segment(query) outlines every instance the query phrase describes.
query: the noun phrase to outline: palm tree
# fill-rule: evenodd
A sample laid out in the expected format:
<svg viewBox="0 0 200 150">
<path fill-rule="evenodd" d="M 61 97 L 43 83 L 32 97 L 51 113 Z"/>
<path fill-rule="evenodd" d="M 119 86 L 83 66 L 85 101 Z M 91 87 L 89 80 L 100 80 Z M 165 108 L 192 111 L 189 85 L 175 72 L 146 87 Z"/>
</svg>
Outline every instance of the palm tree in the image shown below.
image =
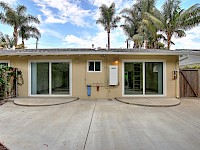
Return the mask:
<svg viewBox="0 0 200 150">
<path fill-rule="evenodd" d="M 196 4 L 192 6 L 186 10 L 180 8 L 181 2 L 180 0 L 168 0 L 163 4 L 161 14 L 158 18 L 163 24 L 164 27 L 163 27 L 162 31 L 166 34 L 167 40 L 167 48 L 169 51 L 171 44 L 171 40 L 172 36 L 181 37 L 186 36 L 185 30 L 186 31 L 191 29 L 194 27 L 198 26 L 200 23 L 200 4 Z"/>
<path fill-rule="evenodd" d="M 30 38 L 35 38 L 37 41 L 41 36 L 41 34 L 39 30 L 34 26 L 22 25 L 19 30 L 19 37 L 21 37 L 22 41 L 22 47 L 25 47 L 24 40 L 28 40 Z"/>
<path fill-rule="evenodd" d="M 101 16 L 100 17 L 96 22 L 97 24 L 101 24 L 104 28 L 105 31 L 107 31 L 108 39 L 108 49 L 110 49 L 110 33 L 111 29 L 113 29 L 117 27 L 117 23 L 120 21 L 120 17 L 119 16 L 115 16 L 116 11 L 115 8 L 115 3 L 113 2 L 109 7 L 104 4 L 101 5 L 99 9 L 100 9 Z"/>
<path fill-rule="evenodd" d="M 159 24 L 154 24 L 153 20 L 158 20 L 154 15 L 158 11 L 155 6 L 155 0 L 138 0 L 130 9 L 126 8 L 121 11 L 122 16 L 125 20 L 124 26 L 123 24 L 122 26 L 124 31 L 128 37 L 129 38 L 133 39 L 135 48 L 140 48 L 141 46 L 141 39 L 143 44 L 146 40 L 148 43 L 148 45 L 154 43 L 149 43 L 149 41 L 153 36 L 153 38 L 156 37 L 158 29 L 160 28 L 161 23 Z M 150 47 L 155 47 L 157 46 L 150 45 Z M 132 27 L 127 29 L 127 27 Z M 131 32 L 129 31 L 130 29 L 131 31 Z"/>
<path fill-rule="evenodd" d="M 7 24 L 13 27 L 13 36 L 15 40 L 15 46 L 17 46 L 19 31 L 20 27 L 24 25 L 29 25 L 30 23 L 34 23 L 39 24 L 40 22 L 37 18 L 29 14 L 26 14 L 27 8 L 25 6 L 21 5 L 19 5 L 14 9 L 7 4 L 8 3 L 0 2 L 0 7 L 3 8 L 4 11 L 5 12 L 0 14 L 0 21 L 5 24 Z"/>
<path fill-rule="evenodd" d="M 129 40 L 132 40 L 133 35 L 134 37 L 135 31 L 134 29 L 136 28 L 131 24 L 127 23 L 119 26 L 122 27 L 123 30 L 127 37 L 128 37 L 126 41 L 127 43 L 127 50 L 129 46 L 129 45 L 128 41 L 129 43 Z"/>
<path fill-rule="evenodd" d="M 14 38 L 9 36 L 10 35 L 4 34 L 0 32 L 0 47 L 7 48 L 9 49 L 13 47 L 14 45 Z"/>
</svg>

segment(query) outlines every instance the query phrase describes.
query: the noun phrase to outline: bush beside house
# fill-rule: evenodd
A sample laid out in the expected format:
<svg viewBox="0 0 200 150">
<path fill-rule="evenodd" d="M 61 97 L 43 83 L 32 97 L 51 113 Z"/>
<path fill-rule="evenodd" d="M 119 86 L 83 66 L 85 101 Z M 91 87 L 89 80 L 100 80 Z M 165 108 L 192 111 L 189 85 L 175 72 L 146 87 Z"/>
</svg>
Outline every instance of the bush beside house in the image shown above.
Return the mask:
<svg viewBox="0 0 200 150">
<path fill-rule="evenodd" d="M 16 68 L 5 66 L 0 66 L 0 100 L 2 100 L 6 98 L 9 98 L 16 97 L 16 83 L 18 83 L 18 80 L 22 79 L 21 80 L 21 84 L 23 84 L 22 72 L 20 70 L 19 72 L 17 68 Z"/>
</svg>

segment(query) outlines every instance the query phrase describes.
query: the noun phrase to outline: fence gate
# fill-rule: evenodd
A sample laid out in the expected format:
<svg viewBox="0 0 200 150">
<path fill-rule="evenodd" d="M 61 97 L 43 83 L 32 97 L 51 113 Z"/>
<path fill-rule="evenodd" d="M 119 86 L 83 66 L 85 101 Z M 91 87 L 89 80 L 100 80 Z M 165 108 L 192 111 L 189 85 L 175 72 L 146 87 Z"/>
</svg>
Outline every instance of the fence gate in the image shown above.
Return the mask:
<svg viewBox="0 0 200 150">
<path fill-rule="evenodd" d="M 183 70 L 185 69 L 181 70 L 180 71 L 180 97 L 198 97 L 199 93 L 199 77 L 198 70 L 193 69 Z"/>
</svg>

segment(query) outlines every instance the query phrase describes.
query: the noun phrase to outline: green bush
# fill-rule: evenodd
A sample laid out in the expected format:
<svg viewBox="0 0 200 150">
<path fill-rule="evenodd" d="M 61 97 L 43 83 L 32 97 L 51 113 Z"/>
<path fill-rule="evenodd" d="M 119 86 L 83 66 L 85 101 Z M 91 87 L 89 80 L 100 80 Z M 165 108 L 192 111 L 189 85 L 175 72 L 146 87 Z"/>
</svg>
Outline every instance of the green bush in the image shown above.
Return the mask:
<svg viewBox="0 0 200 150">
<path fill-rule="evenodd" d="M 16 87 L 14 86 L 16 86 L 15 82 L 20 80 L 22 81 L 20 83 L 18 82 L 19 85 L 22 85 L 24 83 L 22 73 L 21 71 L 17 71 L 17 77 L 16 74 L 16 68 L 5 66 L 0 66 L 0 99 L 2 99 L 6 98 L 6 93 L 11 94 L 8 92 L 11 92 L 11 89 L 15 89 Z M 10 85 L 10 81 L 11 77 L 14 77 L 14 84 Z"/>
<path fill-rule="evenodd" d="M 6 77 L 5 78 L 6 72 L 6 68 L 2 66 L 0 66 L 0 99 L 4 99 L 5 97 L 6 91 L 6 87 L 8 83 Z"/>
<path fill-rule="evenodd" d="M 186 69 L 200 69 L 200 66 L 187 66 L 187 65 L 183 68 Z"/>
</svg>

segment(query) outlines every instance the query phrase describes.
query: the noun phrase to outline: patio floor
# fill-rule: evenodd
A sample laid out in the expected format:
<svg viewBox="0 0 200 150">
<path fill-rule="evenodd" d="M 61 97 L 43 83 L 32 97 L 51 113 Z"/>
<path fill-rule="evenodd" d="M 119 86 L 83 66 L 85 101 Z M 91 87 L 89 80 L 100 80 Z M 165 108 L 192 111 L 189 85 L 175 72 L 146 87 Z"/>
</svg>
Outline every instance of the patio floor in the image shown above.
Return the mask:
<svg viewBox="0 0 200 150">
<path fill-rule="evenodd" d="M 11 150 L 67 150 L 117 150 L 115 149 L 122 150 L 138 149 L 147 150 L 199 150 L 200 144 L 200 100 L 196 99 L 181 99 L 181 104 L 174 107 L 144 107 L 133 105 L 128 105 L 115 100 L 101 99 L 86 100 L 80 99 L 80 100 L 69 103 L 47 107 L 27 107 L 15 105 L 12 102 L 8 102 L 0 107 L 0 141 Z"/>
</svg>

